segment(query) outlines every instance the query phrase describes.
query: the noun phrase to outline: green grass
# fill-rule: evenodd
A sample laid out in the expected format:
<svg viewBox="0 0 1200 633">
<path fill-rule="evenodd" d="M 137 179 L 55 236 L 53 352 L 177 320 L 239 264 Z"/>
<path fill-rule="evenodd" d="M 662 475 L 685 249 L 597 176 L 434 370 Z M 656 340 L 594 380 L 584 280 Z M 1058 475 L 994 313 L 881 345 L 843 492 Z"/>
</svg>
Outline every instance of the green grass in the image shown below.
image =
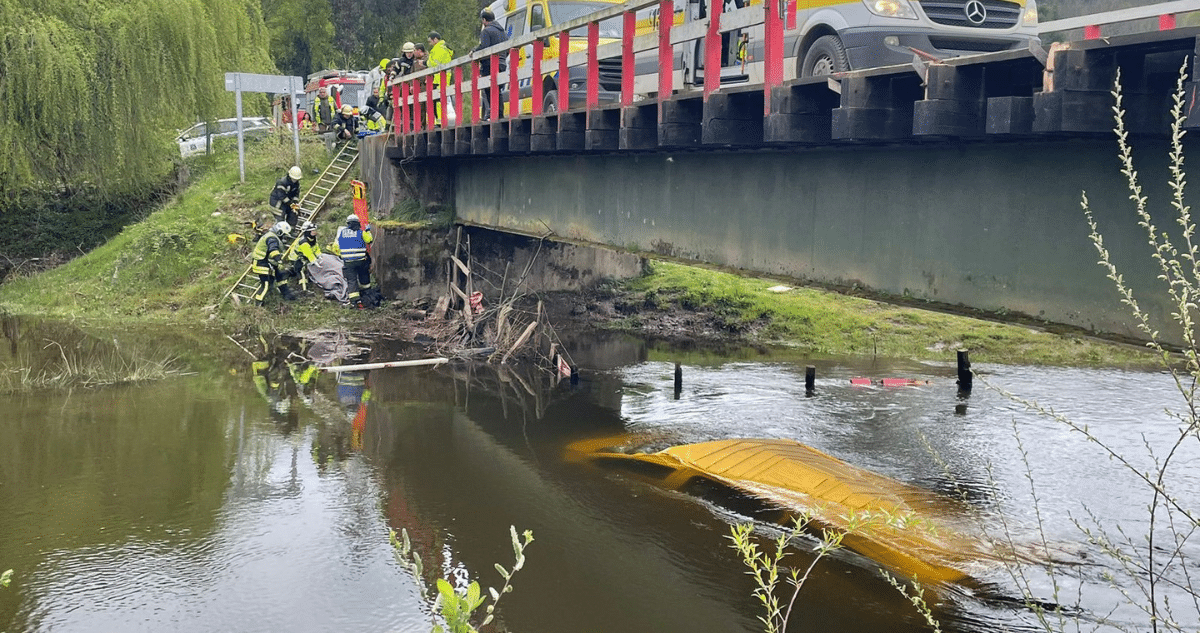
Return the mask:
<svg viewBox="0 0 1200 633">
<path fill-rule="evenodd" d="M 290 139 L 247 144 L 245 183 L 239 182 L 237 151 L 227 151 L 189 161 L 193 182 L 186 190 L 149 215 L 144 221 L 126 227 L 120 234 L 89 253 L 43 274 L 13 280 L 0 287 L 0 307 L 14 313 L 42 315 L 58 318 L 127 321 L 131 318 L 149 322 L 202 323 L 217 321 L 234 327 L 255 324 L 280 330 L 316 318 L 335 321 L 346 311 L 315 301 L 282 310 L 277 303 L 264 308 L 239 307 L 226 300 L 218 310 L 215 305 L 249 264 L 253 244 L 250 239 L 229 239 L 232 234 L 250 238 L 248 221 L 271 221 L 267 200 L 276 179 L 294 163 L 294 149 Z M 309 139 L 301 143 L 301 165 L 305 172 L 302 189 L 307 189 L 315 178 L 314 169 L 323 169 L 329 159 L 321 142 Z M 337 222 L 321 222 L 321 218 L 341 218 L 350 207 L 349 187 L 344 185 L 319 217 L 322 243 L 332 239 Z"/>
<path fill-rule="evenodd" d="M 649 274 L 626 285 L 644 310 L 695 310 L 713 314 L 716 328 L 753 342 L 797 347 L 807 354 L 882 356 L 928 360 L 952 359 L 957 348 L 969 349 L 976 362 L 1098 366 L 1137 366 L 1155 363 L 1155 358 L 1143 349 L 1106 342 L 1079 335 L 1059 335 L 1035 328 L 907 307 L 811 288 L 797 288 L 780 293 L 767 289 L 781 284 L 778 280 L 748 277 L 656 260 Z"/>
</svg>

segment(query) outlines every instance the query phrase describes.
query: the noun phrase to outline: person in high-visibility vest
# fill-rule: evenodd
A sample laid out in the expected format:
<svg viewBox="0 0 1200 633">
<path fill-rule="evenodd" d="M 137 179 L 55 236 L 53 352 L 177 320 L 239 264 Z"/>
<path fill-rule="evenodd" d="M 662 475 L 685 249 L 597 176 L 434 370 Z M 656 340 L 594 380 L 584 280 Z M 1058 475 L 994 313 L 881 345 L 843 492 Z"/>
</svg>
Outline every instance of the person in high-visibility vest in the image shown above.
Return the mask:
<svg viewBox="0 0 1200 633">
<path fill-rule="evenodd" d="M 322 253 L 318 242 L 316 225 L 306 220 L 301 229 L 300 237 L 289 256 L 292 265 L 291 275 L 298 278 L 302 289 L 307 290 L 308 279 L 304 269 L 310 264 L 316 264 Z"/>
<path fill-rule="evenodd" d="M 273 282 L 277 286 L 285 301 L 292 301 L 296 298 L 288 286 L 287 279 L 288 275 L 282 266 L 283 254 L 286 248 L 282 240 L 291 234 L 291 227 L 286 221 L 277 223 L 258 240 L 252 254 L 253 263 L 251 271 L 259 277 L 259 285 L 252 297 L 258 305 L 262 305 Z"/>
<path fill-rule="evenodd" d="M 428 35 L 429 46 L 428 61 L 428 65 L 431 69 L 436 66 L 449 64 L 453 59 L 453 52 L 441 38 L 437 31 L 431 31 Z M 440 126 L 442 120 L 441 115 L 442 103 L 443 99 L 439 99 L 435 104 L 435 115 L 436 123 Z M 433 81 L 434 84 L 439 90 L 440 95 L 441 78 L 442 74 L 440 73 L 434 76 Z M 446 102 L 452 107 L 451 101 Z"/>
<path fill-rule="evenodd" d="M 313 106 L 313 111 L 311 117 L 318 133 L 330 131 L 334 122 L 335 116 L 338 110 L 335 99 L 329 95 L 327 87 L 322 86 L 318 88 L 317 98 Z"/>
<path fill-rule="evenodd" d="M 351 213 L 346 220 L 346 226 L 340 229 L 336 240 L 333 245 L 333 253 L 341 257 L 348 290 L 347 299 L 351 306 L 365 308 L 369 304 L 377 305 L 376 296 L 372 291 L 370 275 L 371 259 L 366 246 L 373 241 L 369 224 L 362 226 L 357 215 Z M 365 302 L 363 295 L 368 295 Z"/>
</svg>

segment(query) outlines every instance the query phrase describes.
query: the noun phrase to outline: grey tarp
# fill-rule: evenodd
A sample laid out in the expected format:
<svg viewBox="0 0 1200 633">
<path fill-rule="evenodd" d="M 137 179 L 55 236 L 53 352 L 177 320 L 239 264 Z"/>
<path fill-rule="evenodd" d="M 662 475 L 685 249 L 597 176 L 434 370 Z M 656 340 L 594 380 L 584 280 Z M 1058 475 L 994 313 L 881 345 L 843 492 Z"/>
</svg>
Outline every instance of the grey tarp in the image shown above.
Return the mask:
<svg viewBox="0 0 1200 633">
<path fill-rule="evenodd" d="M 326 298 L 333 299 L 343 303 L 347 302 L 347 286 L 343 272 L 343 264 L 341 259 L 335 256 L 323 253 L 318 257 L 316 261 L 307 265 L 307 271 L 314 283 L 322 289 Z"/>
</svg>

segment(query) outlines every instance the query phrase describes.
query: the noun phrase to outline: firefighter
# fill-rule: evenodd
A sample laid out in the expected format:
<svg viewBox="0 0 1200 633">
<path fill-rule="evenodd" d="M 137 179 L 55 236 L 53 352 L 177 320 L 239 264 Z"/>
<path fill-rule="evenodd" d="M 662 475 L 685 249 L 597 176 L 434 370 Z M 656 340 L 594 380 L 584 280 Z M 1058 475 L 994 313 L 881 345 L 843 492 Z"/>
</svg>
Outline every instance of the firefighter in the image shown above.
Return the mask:
<svg viewBox="0 0 1200 633">
<path fill-rule="evenodd" d="M 345 227 L 341 228 L 333 245 L 334 254 L 338 255 L 343 260 L 343 269 L 349 293 L 347 297 L 349 303 L 352 307 L 365 308 L 369 304 L 378 305 L 377 294 L 373 292 L 370 277 L 371 258 L 366 248 L 373 240 L 369 224 L 361 227 L 358 215 L 350 214 L 347 218 Z"/>
<path fill-rule="evenodd" d="M 273 282 L 276 285 L 285 301 L 292 301 L 296 299 L 287 284 L 287 272 L 283 270 L 282 261 L 285 248 L 283 241 L 291 232 L 291 225 L 282 221 L 277 223 L 258 240 L 252 255 L 253 261 L 252 272 L 258 275 L 260 284 L 253 297 L 258 305 L 262 306 Z"/>
<path fill-rule="evenodd" d="M 329 95 L 327 87 L 321 86 L 318 90 L 316 101 L 313 106 L 313 111 L 310 117 L 316 127 L 316 131 L 319 133 L 327 132 L 331 130 L 337 110 L 337 106 L 333 97 Z"/>
<path fill-rule="evenodd" d="M 333 123 L 333 129 L 336 135 L 337 140 L 347 140 L 352 139 L 356 136 L 357 130 L 357 119 L 354 113 L 353 105 L 345 104 L 341 108 Z"/>
<path fill-rule="evenodd" d="M 317 226 L 311 222 L 306 221 L 301 228 L 299 238 L 289 257 L 292 264 L 291 275 L 298 278 L 303 290 L 308 290 L 308 280 L 305 270 L 309 264 L 315 264 L 322 253 L 317 238 Z"/>
<path fill-rule="evenodd" d="M 284 176 L 278 179 L 270 196 L 269 203 L 273 210 L 276 222 L 283 221 L 294 227 L 298 224 L 298 211 L 300 199 L 300 181 L 303 172 L 299 166 L 292 166 Z"/>
<path fill-rule="evenodd" d="M 371 107 L 369 103 L 359 109 L 359 116 L 365 124 L 366 130 L 370 133 L 383 133 L 386 129 L 387 121 L 382 112 L 375 108 Z"/>
</svg>

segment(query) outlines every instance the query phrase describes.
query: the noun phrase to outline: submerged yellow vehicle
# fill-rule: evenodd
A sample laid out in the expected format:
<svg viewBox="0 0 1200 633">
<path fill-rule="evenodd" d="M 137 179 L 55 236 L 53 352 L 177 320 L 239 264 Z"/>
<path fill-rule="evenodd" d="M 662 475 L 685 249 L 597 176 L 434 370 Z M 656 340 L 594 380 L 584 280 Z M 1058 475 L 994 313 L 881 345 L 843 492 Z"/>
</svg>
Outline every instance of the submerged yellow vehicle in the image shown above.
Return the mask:
<svg viewBox="0 0 1200 633">
<path fill-rule="evenodd" d="M 765 439 L 734 439 L 676 446 L 653 453 L 628 452 L 635 437 L 626 435 L 575 442 L 567 447 L 567 459 L 620 467 L 672 490 L 688 491 L 715 484 L 759 500 L 777 510 L 775 521 L 784 522 L 802 514 L 811 515 L 813 527 L 834 529 L 845 533 L 843 546 L 895 571 L 924 583 L 956 583 L 970 579 L 969 569 L 996 559 L 976 540 L 954 529 L 955 515 L 961 512 L 953 500 L 853 466 L 813 448 L 791 440 Z"/>
</svg>

